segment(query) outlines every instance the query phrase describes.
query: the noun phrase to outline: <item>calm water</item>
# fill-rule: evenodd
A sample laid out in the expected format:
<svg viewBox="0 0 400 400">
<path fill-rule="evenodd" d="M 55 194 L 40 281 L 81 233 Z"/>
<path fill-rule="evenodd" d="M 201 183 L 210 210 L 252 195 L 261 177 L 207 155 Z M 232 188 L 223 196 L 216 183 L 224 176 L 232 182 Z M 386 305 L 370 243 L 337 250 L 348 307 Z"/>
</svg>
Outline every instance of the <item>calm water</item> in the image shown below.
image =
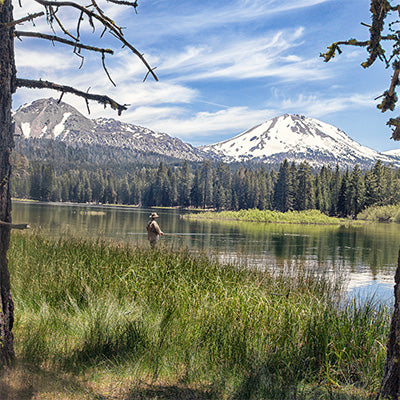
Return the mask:
<svg viewBox="0 0 400 400">
<path fill-rule="evenodd" d="M 160 217 L 158 221 L 165 234 L 162 239 L 165 244 L 178 247 L 184 245 L 195 251 L 205 250 L 211 251 L 225 261 L 242 262 L 262 268 L 311 268 L 321 273 L 337 274 L 346 278 L 348 294 L 359 296 L 374 295 L 389 303 L 392 299 L 394 273 L 396 268 L 400 239 L 400 224 L 376 224 L 349 228 L 339 227 L 226 222 L 190 221 L 180 218 L 186 211 L 176 210 L 157 210 Z M 13 223 L 29 223 L 32 227 L 52 236 L 69 235 L 88 237 L 101 237 L 122 240 L 132 243 L 147 244 L 145 228 L 151 209 L 118 207 L 13 202 Z"/>
</svg>

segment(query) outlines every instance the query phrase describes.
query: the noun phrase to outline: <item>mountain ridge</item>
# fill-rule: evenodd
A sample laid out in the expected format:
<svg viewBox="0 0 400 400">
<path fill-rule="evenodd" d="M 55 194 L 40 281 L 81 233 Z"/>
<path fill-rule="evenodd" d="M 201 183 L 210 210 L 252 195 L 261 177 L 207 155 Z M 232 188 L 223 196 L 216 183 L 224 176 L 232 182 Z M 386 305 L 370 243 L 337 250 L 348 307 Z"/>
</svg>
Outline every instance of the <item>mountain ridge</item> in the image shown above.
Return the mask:
<svg viewBox="0 0 400 400">
<path fill-rule="evenodd" d="M 117 149 L 120 154 L 125 151 L 134 162 L 138 154 L 154 154 L 163 157 L 169 157 L 173 160 L 184 160 L 196 162 L 203 161 L 207 159 L 220 160 L 228 163 L 241 162 L 276 164 L 286 159 L 298 163 L 306 160 L 313 168 L 325 165 L 339 164 L 341 168 L 353 167 L 357 164 L 363 168 L 368 168 L 378 160 L 400 167 L 400 151 L 378 152 L 356 142 L 340 129 L 319 120 L 297 114 L 283 114 L 255 126 L 229 139 L 209 145 L 195 147 L 165 133 L 156 132 L 144 127 L 108 118 L 88 119 L 73 107 L 65 103 L 50 98 L 37 100 L 19 107 L 13 115 L 16 135 L 28 139 L 50 139 L 64 142 L 71 147 L 100 146 Z"/>
<path fill-rule="evenodd" d="M 206 157 L 200 150 L 178 139 L 163 133 L 155 132 L 147 128 L 107 118 L 90 119 L 85 117 L 77 110 L 66 103 L 50 98 L 37 100 L 29 104 L 24 105 L 17 109 L 13 115 L 16 135 L 25 138 L 51 139 L 63 141 L 72 146 L 98 145 L 107 146 L 134 152 L 150 152 L 177 159 L 192 161 L 201 161 Z"/>
</svg>

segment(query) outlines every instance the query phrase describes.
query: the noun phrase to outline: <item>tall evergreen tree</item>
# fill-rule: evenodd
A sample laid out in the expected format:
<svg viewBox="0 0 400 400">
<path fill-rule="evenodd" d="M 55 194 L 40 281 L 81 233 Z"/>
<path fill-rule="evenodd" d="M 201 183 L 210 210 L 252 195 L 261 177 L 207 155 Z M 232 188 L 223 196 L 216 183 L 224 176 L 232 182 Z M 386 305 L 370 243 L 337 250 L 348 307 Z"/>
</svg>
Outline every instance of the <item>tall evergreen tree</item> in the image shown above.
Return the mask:
<svg viewBox="0 0 400 400">
<path fill-rule="evenodd" d="M 339 196 L 341 185 L 341 174 L 340 169 L 338 164 L 337 164 L 334 172 L 330 181 L 329 187 L 330 191 L 330 207 L 329 211 L 330 215 L 338 215 L 338 208 Z"/>
<path fill-rule="evenodd" d="M 350 212 L 349 191 L 349 171 L 347 168 L 341 180 L 341 184 L 338 196 L 337 211 L 339 215 L 340 216 L 345 217 L 349 215 L 350 215 L 351 210 Z"/>
<path fill-rule="evenodd" d="M 349 188 L 349 198 L 350 214 L 356 216 L 363 208 L 364 204 L 364 200 L 365 188 L 362 173 L 358 165 L 357 164 L 350 175 Z"/>
<path fill-rule="evenodd" d="M 274 190 L 274 199 L 273 204 L 274 208 L 280 211 L 285 212 L 289 210 L 293 209 L 292 185 L 292 181 L 289 164 L 286 158 L 280 166 L 276 183 Z"/>
<path fill-rule="evenodd" d="M 178 204 L 182 206 L 186 207 L 190 206 L 191 202 L 191 191 L 193 179 L 191 170 L 188 161 L 187 163 L 186 159 L 180 171 L 178 185 Z"/>
<path fill-rule="evenodd" d="M 191 204 L 197 208 L 202 207 L 204 195 L 204 186 L 201 179 L 200 173 L 200 169 L 198 167 L 195 171 L 195 172 L 192 189 L 191 192 Z"/>
<path fill-rule="evenodd" d="M 213 178 L 214 173 L 212 163 L 209 159 L 203 162 L 201 170 L 201 179 L 203 187 L 203 191 L 202 206 L 203 208 L 212 207 L 213 203 Z"/>
<path fill-rule="evenodd" d="M 314 179 L 312 173 L 310 165 L 306 162 L 301 162 L 298 168 L 297 175 L 297 181 L 296 206 L 296 210 L 304 210 L 311 209 L 315 207 Z"/>
</svg>

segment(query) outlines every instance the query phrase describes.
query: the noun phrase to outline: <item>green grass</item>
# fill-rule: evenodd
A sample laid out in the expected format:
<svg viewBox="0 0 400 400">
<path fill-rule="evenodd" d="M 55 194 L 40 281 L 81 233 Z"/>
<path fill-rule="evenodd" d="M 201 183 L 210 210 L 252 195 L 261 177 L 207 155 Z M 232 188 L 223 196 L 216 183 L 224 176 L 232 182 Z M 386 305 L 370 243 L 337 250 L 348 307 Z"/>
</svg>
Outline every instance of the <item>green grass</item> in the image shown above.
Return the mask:
<svg viewBox="0 0 400 400">
<path fill-rule="evenodd" d="M 357 219 L 362 220 L 374 222 L 400 222 L 400 205 L 387 205 L 385 206 L 373 206 L 369 207 L 357 215 Z"/>
<path fill-rule="evenodd" d="M 222 220 L 248 221 L 255 222 L 278 223 L 303 224 L 316 224 L 339 225 L 343 224 L 345 220 L 334 217 L 330 217 L 317 210 L 293 211 L 283 212 L 267 210 L 249 209 L 251 210 L 229 211 L 222 211 L 218 212 L 212 211 L 196 213 L 184 215 L 184 218 L 199 220 L 199 219 Z"/>
<path fill-rule="evenodd" d="M 320 393 L 331 393 L 331 398 L 372 399 L 381 379 L 385 357 L 385 344 L 390 316 L 388 310 L 373 302 L 340 304 L 339 283 L 311 274 L 306 267 L 290 272 L 261 273 L 233 265 L 223 265 L 205 255 L 191 255 L 187 249 L 163 248 L 156 250 L 119 244 L 70 238 L 56 240 L 25 232 L 13 234 L 9 255 L 16 314 L 14 333 L 17 356 L 25 364 L 82 377 L 91 370 L 128 377 L 137 382 L 170 382 L 190 388 L 199 387 L 208 395 L 203 398 L 272 399 L 300 399 L 325 398 Z"/>
</svg>

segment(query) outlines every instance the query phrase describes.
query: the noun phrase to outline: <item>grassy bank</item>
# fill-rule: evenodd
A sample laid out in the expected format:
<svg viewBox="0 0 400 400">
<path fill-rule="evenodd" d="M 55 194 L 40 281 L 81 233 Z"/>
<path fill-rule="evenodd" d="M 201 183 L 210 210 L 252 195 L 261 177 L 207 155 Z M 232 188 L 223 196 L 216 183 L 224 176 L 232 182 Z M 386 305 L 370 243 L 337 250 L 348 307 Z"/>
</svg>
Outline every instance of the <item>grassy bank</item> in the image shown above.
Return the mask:
<svg viewBox="0 0 400 400">
<path fill-rule="evenodd" d="M 192 219 L 229 220 L 255 222 L 278 223 L 303 224 L 316 224 L 337 225 L 344 224 L 346 220 L 333 217 L 330 217 L 317 210 L 293 211 L 283 212 L 267 210 L 249 209 L 251 210 L 229 211 L 224 211 L 216 212 L 212 211 L 196 213 L 184 215 L 184 218 Z"/>
<path fill-rule="evenodd" d="M 30 384 L 39 376 L 38 382 L 52 381 L 45 389 L 36 388 L 36 399 L 156 399 L 315 399 L 319 398 L 346 399 L 371 399 L 379 384 L 383 368 L 389 313 L 382 307 L 371 304 L 339 306 L 338 288 L 335 283 L 308 273 L 306 268 L 272 274 L 251 271 L 233 266 L 223 266 L 203 255 L 194 256 L 182 249 L 162 249 L 155 251 L 99 241 L 53 240 L 25 232 L 13 234 L 9 255 L 14 297 L 16 307 L 15 344 L 20 367 L 16 377 L 2 377 L 3 387 L 11 387 L 11 382 L 20 382 L 19 393 L 30 392 L 23 386 Z"/>
<path fill-rule="evenodd" d="M 400 223 L 400 205 L 387 205 L 385 206 L 373 206 L 369 207 L 362 212 L 357 215 L 357 220 L 363 220 L 373 222 L 395 222 Z"/>
</svg>

